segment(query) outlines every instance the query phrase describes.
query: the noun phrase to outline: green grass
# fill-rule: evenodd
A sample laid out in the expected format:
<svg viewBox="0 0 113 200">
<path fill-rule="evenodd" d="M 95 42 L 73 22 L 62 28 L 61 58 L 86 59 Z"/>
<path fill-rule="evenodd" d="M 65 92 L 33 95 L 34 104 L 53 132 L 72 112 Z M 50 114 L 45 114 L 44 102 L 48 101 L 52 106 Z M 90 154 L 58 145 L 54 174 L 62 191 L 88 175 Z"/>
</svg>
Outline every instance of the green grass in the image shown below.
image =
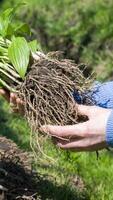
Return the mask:
<svg viewBox="0 0 113 200">
<path fill-rule="evenodd" d="M 6 101 L 4 101 L 1 97 L 0 99 L 0 114 L 1 112 L 0 119 L 0 134 L 7 137 L 8 138 L 12 139 L 15 142 L 22 148 L 27 149 L 25 150 L 30 150 L 29 139 L 29 133 L 30 131 L 26 122 L 21 116 L 14 114 L 11 113 L 10 108 Z"/>
</svg>

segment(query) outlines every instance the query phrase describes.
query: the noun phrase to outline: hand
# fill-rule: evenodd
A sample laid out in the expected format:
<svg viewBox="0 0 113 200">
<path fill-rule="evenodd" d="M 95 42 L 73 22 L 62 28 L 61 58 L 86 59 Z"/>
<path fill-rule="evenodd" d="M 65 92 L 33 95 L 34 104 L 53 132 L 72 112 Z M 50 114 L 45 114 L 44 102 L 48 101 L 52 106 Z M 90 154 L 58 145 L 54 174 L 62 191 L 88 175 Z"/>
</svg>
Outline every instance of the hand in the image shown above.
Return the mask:
<svg viewBox="0 0 113 200">
<path fill-rule="evenodd" d="M 106 140 L 106 127 L 108 118 L 112 110 L 110 109 L 101 108 L 96 106 L 90 106 L 78 105 L 78 110 L 81 115 L 85 115 L 88 117 L 88 121 L 74 125 L 64 126 L 54 126 L 50 125 L 42 126 L 41 129 L 43 131 L 47 133 L 48 133 L 55 138 L 55 142 L 57 146 L 63 149 L 66 149 L 74 151 L 94 151 L 102 149 L 107 147 Z"/>
<path fill-rule="evenodd" d="M 23 102 L 20 98 L 19 99 L 15 93 L 10 93 L 7 91 L 3 89 L 0 89 L 0 95 L 4 97 L 10 104 L 12 111 L 16 113 L 19 112 L 17 113 L 23 114 L 24 112 L 24 107 Z"/>
</svg>

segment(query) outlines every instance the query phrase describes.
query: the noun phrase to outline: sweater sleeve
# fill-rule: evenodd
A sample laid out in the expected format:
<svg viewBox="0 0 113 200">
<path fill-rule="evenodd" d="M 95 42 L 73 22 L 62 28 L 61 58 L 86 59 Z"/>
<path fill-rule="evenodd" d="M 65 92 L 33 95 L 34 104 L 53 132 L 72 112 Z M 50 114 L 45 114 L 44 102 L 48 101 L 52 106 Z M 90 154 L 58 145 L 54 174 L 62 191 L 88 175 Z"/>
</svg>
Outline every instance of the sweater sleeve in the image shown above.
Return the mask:
<svg viewBox="0 0 113 200">
<path fill-rule="evenodd" d="M 109 82 L 102 83 L 98 82 L 94 82 L 94 83 L 90 91 L 85 91 L 85 93 L 81 95 L 78 91 L 74 91 L 73 94 L 73 96 L 75 100 L 78 104 L 84 104 L 86 98 L 92 99 L 92 100 L 94 104 L 95 105 L 105 108 L 113 108 L 113 81 L 109 81 Z"/>
<path fill-rule="evenodd" d="M 92 88 L 92 90 L 89 94 L 89 96 L 90 94 L 95 103 L 95 105 L 105 108 L 113 108 L 113 81 L 109 81 L 109 82 L 102 83 L 98 82 L 95 82 Z"/>
<path fill-rule="evenodd" d="M 106 131 L 106 141 L 108 145 L 108 146 L 113 148 L 113 110 L 112 110 L 107 122 Z"/>
<path fill-rule="evenodd" d="M 105 108 L 113 109 L 113 81 L 109 81 L 111 82 L 102 83 L 104 84 L 98 83 L 94 84 L 93 90 L 95 91 L 97 91 L 92 94 L 97 106 L 99 106 Z M 113 110 L 112 110 L 107 122 L 106 129 L 106 142 L 108 146 L 113 148 Z"/>
</svg>

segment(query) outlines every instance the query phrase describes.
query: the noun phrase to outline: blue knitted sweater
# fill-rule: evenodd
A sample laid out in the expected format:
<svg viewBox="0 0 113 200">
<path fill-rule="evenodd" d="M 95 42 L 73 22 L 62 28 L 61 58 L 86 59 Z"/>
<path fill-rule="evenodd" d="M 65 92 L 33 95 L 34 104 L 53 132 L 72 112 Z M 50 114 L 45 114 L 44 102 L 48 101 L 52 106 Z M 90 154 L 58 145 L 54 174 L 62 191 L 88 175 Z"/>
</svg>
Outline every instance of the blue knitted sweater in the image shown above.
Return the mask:
<svg viewBox="0 0 113 200">
<path fill-rule="evenodd" d="M 94 100 L 95 104 L 96 105 L 104 108 L 108 108 L 113 109 L 113 81 L 110 81 L 102 84 L 98 82 L 95 82 L 95 83 L 92 88 L 92 91 L 90 92 L 86 92 L 86 95 L 90 97 Z M 107 123 L 106 130 L 106 140 L 107 144 L 111 147 L 113 147 L 113 110 L 112 110 Z M 82 97 L 78 93 L 74 91 L 73 95 L 75 100 L 76 100 L 80 105 L 83 101 Z"/>
</svg>

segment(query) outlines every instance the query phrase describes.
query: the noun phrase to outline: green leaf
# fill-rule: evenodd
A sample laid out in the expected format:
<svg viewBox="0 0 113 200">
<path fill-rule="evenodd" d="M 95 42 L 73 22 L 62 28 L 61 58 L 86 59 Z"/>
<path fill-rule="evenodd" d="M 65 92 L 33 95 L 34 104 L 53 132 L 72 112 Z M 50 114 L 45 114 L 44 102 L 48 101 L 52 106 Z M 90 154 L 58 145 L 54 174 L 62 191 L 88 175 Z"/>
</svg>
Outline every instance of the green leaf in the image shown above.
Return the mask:
<svg viewBox="0 0 113 200">
<path fill-rule="evenodd" d="M 15 34 L 22 34 L 20 35 L 25 34 L 30 35 L 31 33 L 29 25 L 25 24 L 27 23 L 23 23 L 15 29 Z"/>
<path fill-rule="evenodd" d="M 6 9 L 0 16 L 0 35 L 3 35 L 1 36 L 6 37 L 8 35 L 9 36 L 10 35 L 8 31 L 10 31 L 7 29 L 11 29 L 9 27 L 14 16 L 18 8 L 19 8 L 24 5 L 26 4 L 24 3 L 20 3 L 18 4 L 13 8 Z"/>
<path fill-rule="evenodd" d="M 18 10 L 17 9 L 21 7 L 22 6 L 24 6 L 28 4 L 25 2 L 21 2 L 17 3 L 14 7 L 14 12 Z"/>
<path fill-rule="evenodd" d="M 12 18 L 13 12 L 13 8 L 10 8 L 6 10 L 0 15 L 0 36 L 1 34 L 4 38 L 7 34 L 7 30 Z"/>
<path fill-rule="evenodd" d="M 4 30 L 5 32 L 4 27 L 4 23 L 2 18 L 1 17 L 0 15 L 0 35 L 4 36 L 2 35 L 4 35 Z"/>
<path fill-rule="evenodd" d="M 38 47 L 38 45 L 37 40 L 34 40 L 28 43 L 30 48 L 31 52 L 35 53 L 37 51 Z"/>
<path fill-rule="evenodd" d="M 30 51 L 27 41 L 26 42 L 25 38 L 21 37 L 16 37 L 18 38 L 14 38 L 11 44 L 8 49 L 8 54 L 9 58 L 15 69 L 18 73 L 22 79 L 24 79 L 27 69 L 29 63 Z"/>
<path fill-rule="evenodd" d="M 10 35 L 11 37 L 14 33 L 14 29 L 12 25 L 10 23 L 7 28 L 7 39 Z"/>
<path fill-rule="evenodd" d="M 5 10 L 2 14 L 3 15 L 1 15 L 4 20 L 9 19 L 13 16 L 12 15 L 14 8 L 9 8 Z"/>
</svg>

